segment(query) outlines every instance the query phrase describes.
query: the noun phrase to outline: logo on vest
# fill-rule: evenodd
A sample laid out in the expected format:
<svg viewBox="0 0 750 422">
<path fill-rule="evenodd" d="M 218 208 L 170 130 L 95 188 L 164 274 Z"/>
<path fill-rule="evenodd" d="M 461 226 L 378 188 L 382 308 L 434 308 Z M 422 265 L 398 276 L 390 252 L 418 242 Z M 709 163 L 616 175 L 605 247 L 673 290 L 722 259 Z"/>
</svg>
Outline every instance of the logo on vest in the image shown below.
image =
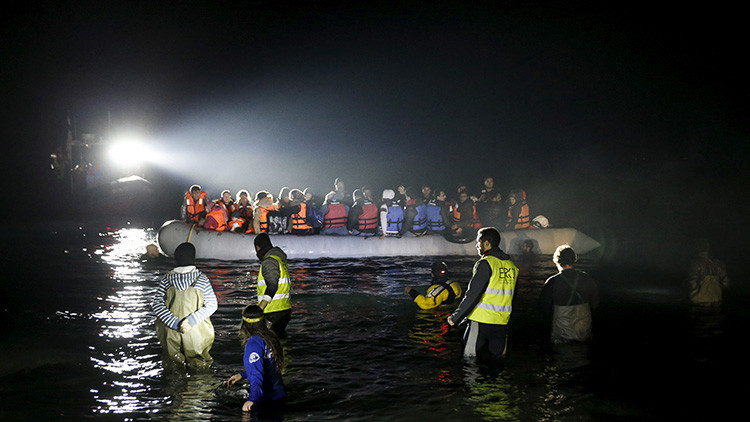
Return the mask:
<svg viewBox="0 0 750 422">
<path fill-rule="evenodd" d="M 254 363 L 260 360 L 260 356 L 255 352 L 252 352 L 249 357 L 248 359 L 250 363 Z"/>
</svg>

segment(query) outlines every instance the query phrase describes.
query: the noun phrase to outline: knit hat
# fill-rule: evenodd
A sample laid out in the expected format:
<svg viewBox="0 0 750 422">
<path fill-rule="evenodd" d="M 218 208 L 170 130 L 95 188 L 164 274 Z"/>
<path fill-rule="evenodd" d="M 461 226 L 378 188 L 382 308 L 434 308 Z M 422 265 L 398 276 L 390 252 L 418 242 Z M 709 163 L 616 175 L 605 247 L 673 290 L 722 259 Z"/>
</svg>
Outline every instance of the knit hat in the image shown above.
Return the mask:
<svg viewBox="0 0 750 422">
<path fill-rule="evenodd" d="M 186 242 L 179 244 L 174 253 L 174 258 L 177 266 L 183 266 L 194 265 L 196 252 L 195 246 L 192 243 Z"/>
<path fill-rule="evenodd" d="M 261 250 L 267 247 L 271 247 L 272 245 L 270 238 L 268 234 L 264 232 L 257 234 L 254 240 L 254 244 L 255 246 L 260 248 Z"/>
<path fill-rule="evenodd" d="M 391 189 L 386 189 L 383 191 L 382 198 L 385 199 L 393 199 L 395 196 L 395 192 Z"/>
</svg>

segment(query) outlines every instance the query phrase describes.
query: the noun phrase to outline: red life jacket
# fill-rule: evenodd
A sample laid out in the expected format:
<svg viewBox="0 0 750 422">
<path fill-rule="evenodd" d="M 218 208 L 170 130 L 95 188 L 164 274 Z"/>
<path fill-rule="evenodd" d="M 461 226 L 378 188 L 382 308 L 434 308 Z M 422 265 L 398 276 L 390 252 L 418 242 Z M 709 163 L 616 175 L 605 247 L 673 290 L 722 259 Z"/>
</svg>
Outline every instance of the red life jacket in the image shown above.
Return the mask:
<svg viewBox="0 0 750 422">
<path fill-rule="evenodd" d="M 307 211 L 306 206 L 308 205 L 304 202 L 300 202 L 300 210 L 298 213 L 291 215 L 292 223 L 292 230 L 307 230 L 313 228 L 306 223 L 306 217 Z"/>
<path fill-rule="evenodd" d="M 359 216 L 358 223 L 358 230 L 361 231 L 374 232 L 378 225 L 379 214 L 378 211 L 378 207 L 374 204 L 368 201 L 363 204 L 362 207 L 363 213 Z"/>
<path fill-rule="evenodd" d="M 344 204 L 338 203 L 332 203 L 328 205 L 328 210 L 324 218 L 323 228 L 345 227 L 347 222 L 348 218 L 347 212 Z"/>
<path fill-rule="evenodd" d="M 190 192 L 186 192 L 186 214 L 187 220 L 197 223 L 199 220 L 199 214 L 206 211 L 207 198 L 207 194 L 202 191 L 197 202 L 194 200 Z"/>
</svg>

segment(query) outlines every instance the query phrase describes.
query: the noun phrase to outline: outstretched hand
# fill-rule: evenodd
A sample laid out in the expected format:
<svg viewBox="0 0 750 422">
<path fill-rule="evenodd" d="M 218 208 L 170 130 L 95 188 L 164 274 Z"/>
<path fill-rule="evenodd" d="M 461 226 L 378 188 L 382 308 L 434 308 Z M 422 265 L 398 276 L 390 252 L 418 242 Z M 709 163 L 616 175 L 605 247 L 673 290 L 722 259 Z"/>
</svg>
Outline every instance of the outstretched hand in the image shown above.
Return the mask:
<svg viewBox="0 0 750 422">
<path fill-rule="evenodd" d="M 241 374 L 235 374 L 228 379 L 227 384 L 229 386 L 230 386 L 237 382 L 238 380 L 239 382 L 242 378 Z"/>
</svg>

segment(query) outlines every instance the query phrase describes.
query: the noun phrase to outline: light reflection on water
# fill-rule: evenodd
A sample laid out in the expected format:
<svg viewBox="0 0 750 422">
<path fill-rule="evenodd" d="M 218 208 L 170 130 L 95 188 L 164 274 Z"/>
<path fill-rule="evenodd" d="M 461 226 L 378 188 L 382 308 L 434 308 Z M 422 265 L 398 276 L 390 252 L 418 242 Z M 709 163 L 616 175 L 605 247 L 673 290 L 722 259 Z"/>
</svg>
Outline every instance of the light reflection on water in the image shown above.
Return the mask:
<svg viewBox="0 0 750 422">
<path fill-rule="evenodd" d="M 403 290 L 408 285 L 423 291 L 429 282 L 430 259 L 408 258 L 361 260 L 291 260 L 290 269 L 294 283 L 294 315 L 284 345 L 288 363 L 285 379 L 289 393 L 285 420 L 333 419 L 338 420 L 414 420 L 436 415 L 458 420 L 525 420 L 594 419 L 591 409 L 613 408 L 619 417 L 645 414 L 620 400 L 592 399 L 605 384 L 596 384 L 572 370 L 567 372 L 548 345 L 548 327 L 532 312 L 543 280 L 556 271 L 548 256 L 537 260 L 528 264 L 518 285 L 514 311 L 518 318 L 510 337 L 508 364 L 501 372 L 489 374 L 462 362 L 460 332 L 444 324 L 451 307 L 427 311 L 417 310 Z M 141 419 L 156 415 L 166 420 L 238 420 L 242 415 L 235 403 L 226 403 L 214 395 L 214 389 L 232 374 L 241 370 L 241 349 L 236 336 L 240 309 L 255 300 L 256 263 L 207 261 L 197 263 L 211 281 L 219 301 L 219 308 L 212 318 L 216 331 L 213 368 L 206 373 L 178 374 L 163 370 L 150 304 L 159 277 L 172 268 L 169 263 L 151 263 L 140 260 L 147 244 L 155 242 L 155 230 L 131 228 L 98 230 L 82 227 L 73 231 L 76 235 L 54 244 L 59 255 L 48 264 L 56 272 L 64 268 L 69 286 L 64 300 L 44 299 L 56 309 L 47 315 L 49 334 L 64 326 L 72 342 L 85 342 L 92 374 L 71 363 L 63 365 L 61 377 L 73 379 L 86 389 L 88 414 L 80 411 L 86 399 L 59 405 L 61 414 L 87 416 L 117 415 L 123 419 Z M 692 353 L 696 362 L 707 363 L 717 354 L 709 349 L 721 332 L 722 317 L 696 315 L 683 330 L 700 347 Z M 475 258 L 449 258 L 450 275 L 466 286 Z M 618 303 L 603 316 L 616 324 L 622 303 Z M 599 360 L 599 364 L 615 367 L 621 363 Z M 639 305 L 621 308 L 629 316 Z M 607 341 L 615 345 L 619 339 L 610 335 Z M 639 368 L 633 363 L 632 372 L 638 374 Z M 653 296 L 642 300 L 652 305 Z M 50 370 L 39 367 L 45 377 Z M 33 343 L 32 352 L 41 347 Z"/>
</svg>

